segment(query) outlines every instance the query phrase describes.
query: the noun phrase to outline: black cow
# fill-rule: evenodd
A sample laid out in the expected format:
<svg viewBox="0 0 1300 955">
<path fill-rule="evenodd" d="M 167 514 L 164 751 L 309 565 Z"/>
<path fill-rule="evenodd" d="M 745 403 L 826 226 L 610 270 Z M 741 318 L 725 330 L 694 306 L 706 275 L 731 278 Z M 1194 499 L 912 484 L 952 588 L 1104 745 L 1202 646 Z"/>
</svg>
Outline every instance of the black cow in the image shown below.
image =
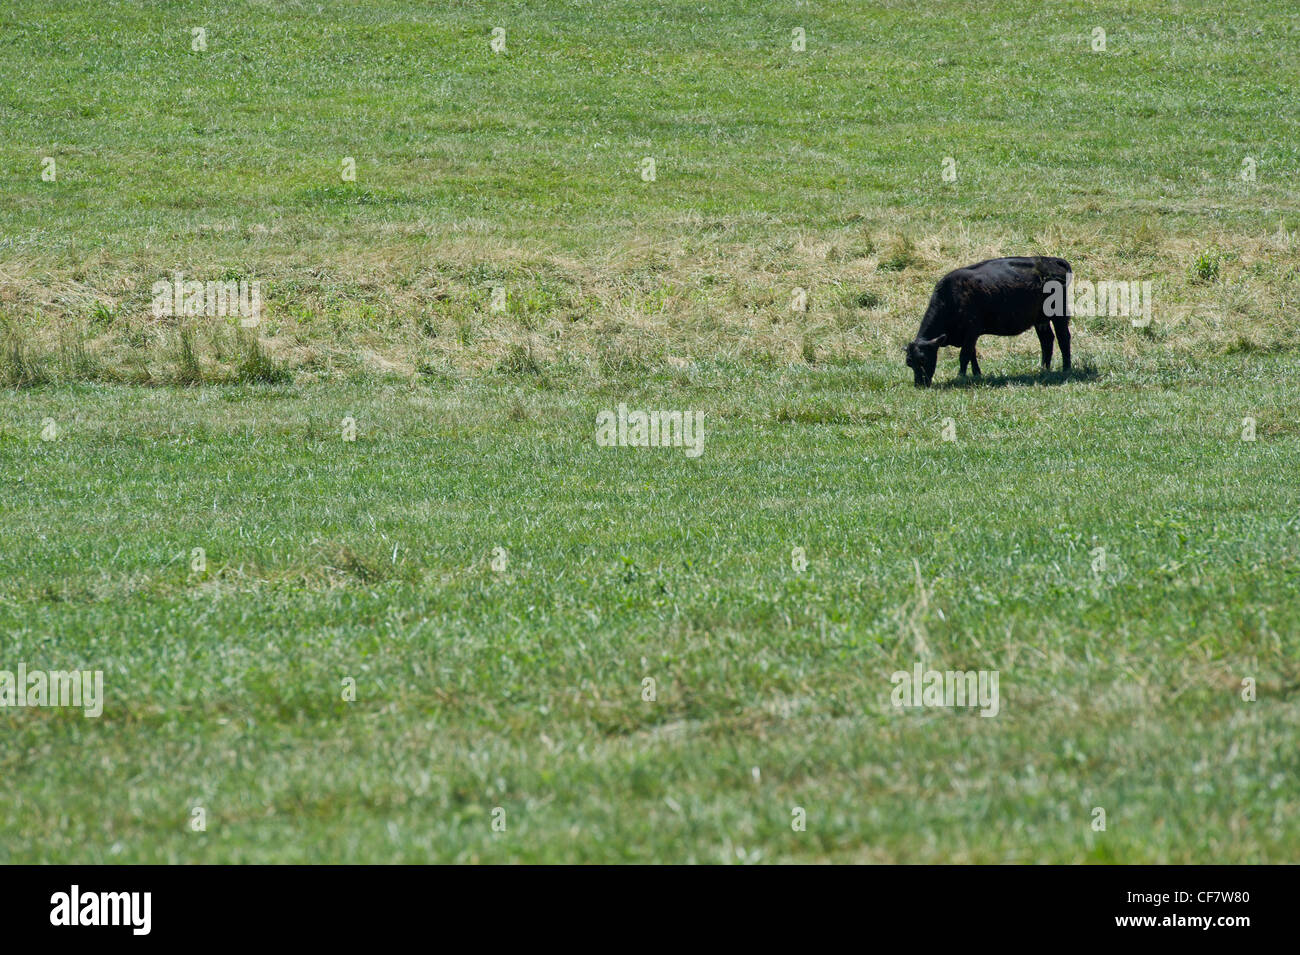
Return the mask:
<svg viewBox="0 0 1300 955">
<path fill-rule="evenodd" d="M 1043 370 L 1050 370 L 1053 344 L 1053 326 L 1061 348 L 1063 371 L 1071 369 L 1069 319 L 1063 307 L 1045 308 L 1045 301 L 1054 294 L 1057 304 L 1063 301 L 1072 266 L 1061 258 L 1033 256 L 990 259 L 948 273 L 937 283 L 915 339 L 906 346 L 906 364 L 913 369 L 916 387 L 929 386 L 936 367 L 938 348 L 951 345 L 960 347 L 961 374 L 965 376 L 969 364 L 975 376 L 981 375 L 976 355 L 976 340 L 983 334 L 1015 336 L 1034 326 L 1040 339 Z"/>
</svg>

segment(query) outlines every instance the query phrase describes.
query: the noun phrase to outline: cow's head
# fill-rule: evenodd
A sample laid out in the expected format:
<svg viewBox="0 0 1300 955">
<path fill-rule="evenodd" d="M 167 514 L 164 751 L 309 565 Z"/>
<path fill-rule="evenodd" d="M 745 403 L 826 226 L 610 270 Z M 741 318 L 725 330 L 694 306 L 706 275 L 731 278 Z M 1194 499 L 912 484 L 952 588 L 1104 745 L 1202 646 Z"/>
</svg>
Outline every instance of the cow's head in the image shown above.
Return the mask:
<svg viewBox="0 0 1300 955">
<path fill-rule="evenodd" d="M 931 382 L 937 362 L 938 349 L 947 344 L 947 335 L 941 335 L 933 339 L 917 338 L 905 347 L 906 363 L 913 371 L 915 387 L 927 387 Z"/>
</svg>

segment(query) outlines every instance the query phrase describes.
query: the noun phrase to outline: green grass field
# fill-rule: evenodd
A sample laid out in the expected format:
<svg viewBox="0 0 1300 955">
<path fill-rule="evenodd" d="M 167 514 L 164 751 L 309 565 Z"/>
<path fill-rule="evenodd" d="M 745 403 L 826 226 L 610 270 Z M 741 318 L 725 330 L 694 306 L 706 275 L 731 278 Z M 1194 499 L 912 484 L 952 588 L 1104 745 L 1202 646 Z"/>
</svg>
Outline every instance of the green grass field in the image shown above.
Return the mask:
<svg viewBox="0 0 1300 955">
<path fill-rule="evenodd" d="M 35 9 L 8 1 L 0 14 L 0 668 L 103 670 L 104 715 L 67 708 L 0 708 L 0 862 L 1290 862 L 1300 846 L 1300 381 L 1300 154 L 1300 15 L 1288 3 L 902 4 L 495 3 L 414 10 L 387 0 L 310 4 L 54 3 Z M 1064 255 L 1082 278 L 1153 282 L 1154 318 L 1077 317 L 1074 375 L 1038 375 L 1036 338 L 981 342 L 982 381 L 960 381 L 949 349 L 929 390 L 915 390 L 901 354 L 941 273 L 991 255 Z M 252 332 L 228 318 L 154 316 L 150 288 L 179 270 L 192 279 L 260 281 L 266 312 Z M 891 673 L 926 668 L 999 672 L 1001 710 L 893 707 Z M 594 421 L 617 406 L 702 411 L 705 449 L 600 447 Z"/>
</svg>

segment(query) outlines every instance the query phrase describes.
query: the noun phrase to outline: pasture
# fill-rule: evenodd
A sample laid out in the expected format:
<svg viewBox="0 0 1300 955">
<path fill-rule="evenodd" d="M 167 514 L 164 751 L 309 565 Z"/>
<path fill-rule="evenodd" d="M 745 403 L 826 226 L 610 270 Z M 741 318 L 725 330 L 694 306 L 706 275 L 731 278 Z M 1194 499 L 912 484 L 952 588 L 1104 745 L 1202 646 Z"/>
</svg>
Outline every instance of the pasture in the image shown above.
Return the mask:
<svg viewBox="0 0 1300 955">
<path fill-rule="evenodd" d="M 1300 21 L 1285 3 L 1045 4 L 494 3 L 413 11 L 398 3 L 89 3 L 0 10 L 0 667 L 103 670 L 103 716 L 52 707 L 0 709 L 0 861 L 1284 862 L 1300 847 L 1297 303 L 1300 299 Z M 943 350 L 931 390 L 914 389 L 902 355 L 939 274 L 992 255 L 1064 256 L 1082 278 L 1151 282 L 1150 322 L 1101 313 L 1074 321 L 1074 373 L 1040 375 L 1034 335 L 979 343 L 983 380 L 958 380 L 955 349 Z M 926 668 L 999 672 L 1000 711 L 893 707 L 891 673 Z M 702 412 L 704 448 L 601 446 L 596 416 L 620 406 Z M 154 314 L 156 282 L 188 279 L 261 283 L 261 321 Z"/>
</svg>

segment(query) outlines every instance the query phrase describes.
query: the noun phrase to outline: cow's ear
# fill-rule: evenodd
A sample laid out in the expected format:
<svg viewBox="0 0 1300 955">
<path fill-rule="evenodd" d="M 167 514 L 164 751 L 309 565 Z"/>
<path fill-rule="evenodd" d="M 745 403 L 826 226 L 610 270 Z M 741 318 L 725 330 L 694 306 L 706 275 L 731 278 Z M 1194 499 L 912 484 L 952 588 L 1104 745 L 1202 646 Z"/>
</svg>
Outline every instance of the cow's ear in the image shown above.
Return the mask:
<svg viewBox="0 0 1300 955">
<path fill-rule="evenodd" d="M 948 338 L 946 334 L 944 334 L 932 340 L 932 344 L 938 347 L 943 347 L 947 345 Z"/>
</svg>

